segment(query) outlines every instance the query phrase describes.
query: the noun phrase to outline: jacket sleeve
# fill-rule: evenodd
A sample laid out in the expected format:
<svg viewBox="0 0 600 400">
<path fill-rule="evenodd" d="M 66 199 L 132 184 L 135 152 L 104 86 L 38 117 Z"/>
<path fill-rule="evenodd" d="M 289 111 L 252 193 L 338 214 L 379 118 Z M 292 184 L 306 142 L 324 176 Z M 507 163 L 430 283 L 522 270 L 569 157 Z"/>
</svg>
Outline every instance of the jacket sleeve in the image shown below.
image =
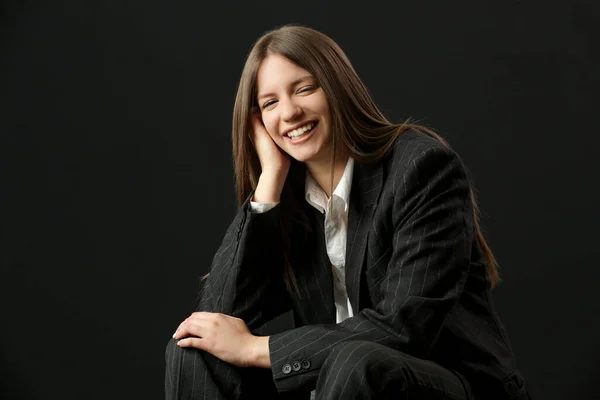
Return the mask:
<svg viewBox="0 0 600 400">
<path fill-rule="evenodd" d="M 284 261 L 282 237 L 280 226 L 280 207 L 277 206 L 263 213 L 255 213 L 251 211 L 250 196 L 240 208 L 229 227 L 219 248 L 214 256 L 210 272 L 201 289 L 198 311 L 205 311 L 225 314 L 240 318 L 245 321 L 251 331 L 257 328 L 291 308 L 289 297 L 283 279 L 283 271 Z"/>
<path fill-rule="evenodd" d="M 440 145 L 417 152 L 406 163 L 394 167 L 390 174 L 393 189 L 386 190 L 385 202 L 392 201 L 393 237 L 392 253 L 389 263 L 382 270 L 383 279 L 379 285 L 382 300 L 371 309 L 366 309 L 338 324 L 305 326 L 270 336 L 270 353 L 273 377 L 280 392 L 314 386 L 321 367 L 334 346 L 345 341 L 361 340 L 379 343 L 416 356 L 426 356 L 434 344 L 448 314 L 460 296 L 469 271 L 471 248 L 473 237 L 473 211 L 466 172 L 458 156 L 451 150 Z M 287 367 L 296 361 L 309 366 L 295 371 Z"/>
</svg>

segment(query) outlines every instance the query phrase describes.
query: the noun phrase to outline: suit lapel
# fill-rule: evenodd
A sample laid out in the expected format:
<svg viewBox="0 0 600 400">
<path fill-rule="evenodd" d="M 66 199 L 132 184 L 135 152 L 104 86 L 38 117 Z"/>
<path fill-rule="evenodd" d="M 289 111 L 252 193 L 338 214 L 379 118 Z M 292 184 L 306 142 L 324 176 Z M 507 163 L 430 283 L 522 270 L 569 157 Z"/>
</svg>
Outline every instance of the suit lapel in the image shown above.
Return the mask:
<svg viewBox="0 0 600 400">
<path fill-rule="evenodd" d="M 352 308 L 355 314 L 360 310 L 360 291 L 361 275 L 368 236 L 372 223 L 372 219 L 383 184 L 383 168 L 381 163 L 369 164 L 363 164 L 355 163 L 351 189 L 346 250 L 345 280 L 348 294 Z"/>
</svg>

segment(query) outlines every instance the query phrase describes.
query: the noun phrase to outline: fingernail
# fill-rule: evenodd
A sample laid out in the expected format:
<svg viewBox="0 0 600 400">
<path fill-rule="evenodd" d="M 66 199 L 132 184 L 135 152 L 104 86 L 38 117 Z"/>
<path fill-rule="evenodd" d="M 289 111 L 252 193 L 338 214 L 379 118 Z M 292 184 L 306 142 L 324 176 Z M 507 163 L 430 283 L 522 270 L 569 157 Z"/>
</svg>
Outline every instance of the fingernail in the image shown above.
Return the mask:
<svg viewBox="0 0 600 400">
<path fill-rule="evenodd" d="M 172 337 L 175 338 L 176 338 L 177 332 L 175 332 Z"/>
</svg>

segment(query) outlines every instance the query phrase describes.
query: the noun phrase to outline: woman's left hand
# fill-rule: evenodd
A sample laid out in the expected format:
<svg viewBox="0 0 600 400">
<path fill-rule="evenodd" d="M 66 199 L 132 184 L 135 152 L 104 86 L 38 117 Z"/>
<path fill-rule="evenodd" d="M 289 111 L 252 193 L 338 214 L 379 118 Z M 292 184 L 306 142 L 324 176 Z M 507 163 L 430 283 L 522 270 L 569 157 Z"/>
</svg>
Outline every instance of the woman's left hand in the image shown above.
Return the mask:
<svg viewBox="0 0 600 400">
<path fill-rule="evenodd" d="M 179 347 L 193 347 L 210 353 L 222 360 L 236 366 L 243 367 L 252 366 L 256 355 L 257 337 L 253 336 L 243 320 L 219 313 L 195 312 L 180 324 L 173 337 L 178 340 Z"/>
</svg>

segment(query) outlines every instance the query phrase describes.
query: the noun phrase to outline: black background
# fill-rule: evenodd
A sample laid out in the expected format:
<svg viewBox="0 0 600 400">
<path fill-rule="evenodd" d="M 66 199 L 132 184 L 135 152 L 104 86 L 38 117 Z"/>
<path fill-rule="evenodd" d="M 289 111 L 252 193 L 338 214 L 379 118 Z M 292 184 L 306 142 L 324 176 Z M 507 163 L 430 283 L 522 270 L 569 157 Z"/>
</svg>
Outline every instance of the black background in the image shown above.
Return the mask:
<svg viewBox="0 0 600 400">
<path fill-rule="evenodd" d="M 597 399 L 594 381 L 598 375 L 600 301 L 596 288 L 600 277 L 597 227 L 600 220 L 597 116 L 599 80 L 599 6 L 595 1 L 400 1 L 350 5 L 344 1 L 263 2 L 134 0 L 116 1 L 12 1 L 2 6 L 0 76 L 0 312 L 0 356 L 2 399 L 162 399 L 165 344 L 177 325 L 192 311 L 199 276 L 207 272 L 214 253 L 235 210 L 230 132 L 233 101 L 244 60 L 254 40 L 267 30 L 293 21 L 321 30 L 340 43 L 386 116 L 397 122 L 413 116 L 445 136 L 471 168 L 478 191 L 485 231 L 502 267 L 504 282 L 494 292 L 497 310 L 509 332 L 520 368 L 535 399 Z"/>
</svg>

